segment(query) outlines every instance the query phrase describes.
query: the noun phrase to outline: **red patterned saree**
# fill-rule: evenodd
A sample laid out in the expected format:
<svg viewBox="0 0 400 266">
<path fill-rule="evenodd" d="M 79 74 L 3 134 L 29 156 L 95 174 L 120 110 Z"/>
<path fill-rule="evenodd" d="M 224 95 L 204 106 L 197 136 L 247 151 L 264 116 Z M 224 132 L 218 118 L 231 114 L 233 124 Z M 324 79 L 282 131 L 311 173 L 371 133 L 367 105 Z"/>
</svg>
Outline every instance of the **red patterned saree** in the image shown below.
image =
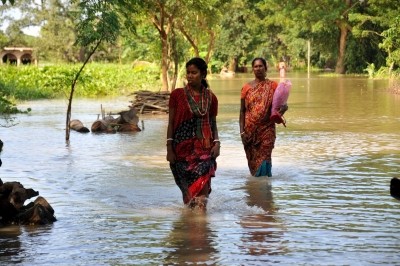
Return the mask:
<svg viewBox="0 0 400 266">
<path fill-rule="evenodd" d="M 277 86 L 276 82 L 267 79 L 256 84 L 253 82 L 245 84 L 241 91 L 241 99 L 244 99 L 245 103 L 245 120 L 243 141 L 249 169 L 253 176 L 272 176 L 271 170 L 272 164 L 271 157 L 276 137 L 275 127 L 275 123 L 269 119 L 271 113 L 271 109 L 274 92 Z"/>
<path fill-rule="evenodd" d="M 175 117 L 173 127 L 174 135 L 173 146 L 176 157 L 176 162 L 170 165 L 176 183 L 182 193 L 184 203 L 187 204 L 193 199 L 206 187 L 211 193 L 211 177 L 215 177 L 216 161 L 210 154 L 213 143 L 213 138 L 211 122 L 211 117 L 217 116 L 218 102 L 216 97 L 210 90 L 203 87 L 202 94 L 198 96 L 194 96 L 191 92 L 189 87 L 176 89 L 170 94 L 169 107 L 175 109 Z"/>
</svg>

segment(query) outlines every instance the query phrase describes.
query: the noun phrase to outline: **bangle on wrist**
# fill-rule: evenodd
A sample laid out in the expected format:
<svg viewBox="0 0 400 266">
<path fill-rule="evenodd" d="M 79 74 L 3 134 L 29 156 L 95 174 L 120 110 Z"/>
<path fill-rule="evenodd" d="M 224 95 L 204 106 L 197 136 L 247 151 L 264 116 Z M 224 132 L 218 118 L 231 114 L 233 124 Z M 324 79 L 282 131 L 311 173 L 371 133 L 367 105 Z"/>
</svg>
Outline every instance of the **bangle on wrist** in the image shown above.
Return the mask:
<svg viewBox="0 0 400 266">
<path fill-rule="evenodd" d="M 172 145 L 172 141 L 175 139 L 172 138 L 167 138 L 167 141 L 166 146 Z"/>
<path fill-rule="evenodd" d="M 221 145 L 221 143 L 219 139 L 215 139 L 213 142 L 215 146 L 217 143 L 219 148 Z"/>
</svg>

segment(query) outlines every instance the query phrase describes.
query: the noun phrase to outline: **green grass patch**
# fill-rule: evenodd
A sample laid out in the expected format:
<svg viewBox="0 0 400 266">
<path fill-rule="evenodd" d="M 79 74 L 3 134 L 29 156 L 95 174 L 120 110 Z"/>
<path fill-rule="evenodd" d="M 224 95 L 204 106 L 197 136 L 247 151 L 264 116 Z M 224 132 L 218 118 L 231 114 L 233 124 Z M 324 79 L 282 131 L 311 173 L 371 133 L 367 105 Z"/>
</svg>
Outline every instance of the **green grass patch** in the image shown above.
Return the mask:
<svg viewBox="0 0 400 266">
<path fill-rule="evenodd" d="M 43 67 L 27 66 L 10 66 L 6 65 L 0 66 L 0 95 L 18 100 L 28 100 L 58 98 L 68 98 L 70 93 L 72 81 L 82 65 L 80 64 L 65 64 L 61 65 L 48 65 Z M 74 95 L 76 97 L 90 97 L 113 96 L 127 95 L 139 90 L 143 90 L 158 91 L 161 87 L 159 67 L 155 65 L 151 65 L 132 67 L 132 65 L 110 64 L 91 63 L 86 65 L 78 80 Z"/>
</svg>

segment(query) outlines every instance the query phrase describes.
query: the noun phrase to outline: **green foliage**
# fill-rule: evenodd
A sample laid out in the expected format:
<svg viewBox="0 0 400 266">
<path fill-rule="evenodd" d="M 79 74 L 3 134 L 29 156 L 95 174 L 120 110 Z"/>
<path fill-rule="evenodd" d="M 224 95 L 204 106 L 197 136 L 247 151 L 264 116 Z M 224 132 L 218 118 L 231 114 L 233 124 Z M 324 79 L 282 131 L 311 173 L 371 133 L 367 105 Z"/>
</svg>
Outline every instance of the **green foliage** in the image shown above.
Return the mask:
<svg viewBox="0 0 400 266">
<path fill-rule="evenodd" d="M 354 36 L 349 36 L 347 47 L 347 51 L 345 59 L 346 69 L 346 73 L 363 73 L 369 64 L 373 64 L 377 70 L 378 69 L 386 64 L 385 59 L 387 55 L 385 52 L 376 45 L 379 41 L 378 36 L 372 36 L 369 38 L 354 38 Z"/>
<path fill-rule="evenodd" d="M 5 96 L 4 95 L 0 97 L 0 114 L 3 115 L 10 115 L 20 113 L 28 113 L 32 110 L 30 108 L 26 108 L 28 109 L 24 111 L 17 108 L 16 103 L 9 99 Z"/>
<path fill-rule="evenodd" d="M 386 30 L 382 32 L 383 40 L 379 45 L 381 48 L 388 52 L 387 63 L 388 66 L 392 66 L 394 65 L 398 67 L 400 67 L 400 16 L 397 16 L 390 25 L 390 27 Z"/>
<path fill-rule="evenodd" d="M 10 127 L 16 124 L 15 121 L 15 117 L 12 115 L 19 113 L 28 113 L 32 110 L 29 108 L 25 111 L 18 109 L 13 98 L 5 89 L 5 85 L 1 80 L 0 83 L 0 121 L 1 119 L 0 127 Z"/>
<path fill-rule="evenodd" d="M 351 14 L 350 19 L 353 25 L 352 32 L 356 39 L 357 43 L 357 47 L 348 54 L 352 55 L 354 53 L 363 56 L 358 58 L 358 62 L 373 64 L 378 71 L 374 71 L 374 76 L 380 76 L 387 75 L 400 66 L 400 54 L 396 56 L 396 50 L 400 49 L 400 42 L 398 41 L 400 36 L 400 16 L 399 18 L 400 7 L 396 1 L 388 1 L 370 0 L 366 6 L 357 13 Z M 347 62 L 354 64 L 355 58 L 353 55 Z"/>
<path fill-rule="evenodd" d="M 158 61 L 161 56 L 160 46 L 161 46 L 158 34 L 154 26 L 144 23 L 140 23 L 137 27 L 135 34 L 131 34 L 127 31 L 123 31 L 123 45 L 124 49 L 121 57 L 124 63 L 131 63 L 137 60 L 152 61 L 150 62 Z"/>
<path fill-rule="evenodd" d="M 6 97 L 8 96 L 2 95 L 1 94 L 0 101 L 0 114 L 3 115 L 9 115 L 14 114 L 21 113 L 24 111 L 22 111 L 17 108 L 15 103 L 11 100 Z M 30 111 L 31 110 L 27 110 L 26 112 Z M 1 83 L 0 86 L 2 86 Z"/>
<path fill-rule="evenodd" d="M 336 64 L 339 53 L 339 25 L 345 25 L 348 31 L 344 62 L 346 73 L 362 73 L 368 65 L 373 63 L 377 69 L 384 67 L 396 72 L 400 66 L 399 36 L 400 28 L 398 21 L 400 6 L 397 1 L 389 0 L 348 1 L 338 0 L 301 1 L 297 0 L 199 0 L 195 1 L 155 0 L 149 1 L 131 0 L 99 1 L 85 0 L 81 1 L 27 0 L 14 1 L 1 0 L 0 9 L 0 19 L 10 26 L 3 35 L 0 31 L 0 46 L 22 44 L 36 48 L 39 63 L 44 61 L 57 62 L 83 62 L 97 41 L 101 43 L 91 58 L 91 62 L 115 62 L 132 63 L 136 61 L 164 62 L 170 76 L 175 73 L 174 65 L 178 65 L 182 68 L 184 62 L 190 57 L 198 54 L 207 59 L 213 71 L 219 71 L 222 66 L 234 59 L 240 64 L 246 64 L 256 56 L 266 57 L 270 64 L 283 56 L 289 58 L 291 69 L 304 66 L 307 59 L 307 41 L 311 41 L 312 67 L 331 67 Z M 27 39 L 22 30 L 29 26 L 41 26 L 41 37 Z M 21 9 L 21 17 L 12 17 L 8 11 L 14 9 Z M 161 49 L 163 44 L 161 35 L 166 34 L 164 55 Z"/>
<path fill-rule="evenodd" d="M 33 9 L 37 23 L 42 23 L 40 32 L 41 36 L 41 41 L 37 43 L 37 48 L 41 53 L 41 60 L 51 60 L 54 62 L 60 61 L 67 62 L 72 62 L 83 61 L 79 56 L 80 47 L 75 45 L 77 34 L 75 29 L 76 17 L 76 13 L 77 5 L 68 1 L 63 4 L 58 1 L 49 1 L 46 5 L 42 5 L 41 9 Z"/>
<path fill-rule="evenodd" d="M 158 66 L 151 65 L 132 68 L 130 65 L 108 64 L 102 64 L 95 63 L 88 64 L 80 76 L 77 85 L 76 96 L 83 97 L 115 96 L 120 95 L 125 95 L 141 89 L 152 90 L 158 90 L 160 87 Z M 0 67 L 0 75 L 1 93 L 12 96 L 16 99 L 22 100 L 58 98 L 67 97 L 70 90 L 71 82 L 80 65 L 56 65 L 39 68 L 32 66 L 21 67 L 7 66 Z"/>
<path fill-rule="evenodd" d="M 6 4 L 7 2 L 7 1 L 11 4 L 13 5 L 15 2 L 15 0 L 1 0 L 2 4 Z"/>
<path fill-rule="evenodd" d="M 235 58 L 239 61 L 245 62 L 248 58 L 248 53 L 252 52 L 247 48 L 253 39 L 246 23 L 250 15 L 247 5 L 247 1 L 235 0 L 224 5 L 224 9 L 230 9 L 230 12 L 225 12 L 220 23 L 220 29 L 219 36 L 216 42 L 216 54 L 217 61 L 228 63 L 230 59 Z"/>
<path fill-rule="evenodd" d="M 54 98 L 55 93 L 44 86 L 44 82 L 47 82 L 51 77 L 45 75 L 41 70 L 35 67 L 27 66 L 20 67 L 10 66 L 2 66 L 0 69 L 0 80 L 3 84 L 2 93 L 6 95 L 12 95 L 14 98 L 24 100 L 30 99 L 49 98 Z"/>
<path fill-rule="evenodd" d="M 372 78 L 375 76 L 375 66 L 372 62 L 370 65 L 369 63 L 365 69 L 364 69 L 368 74 L 369 77 Z"/>
<path fill-rule="evenodd" d="M 89 0 L 85 1 L 80 1 L 79 6 L 81 7 L 80 20 L 77 26 L 78 35 L 77 40 L 80 45 L 84 46 L 88 46 L 96 43 L 99 41 L 114 43 L 116 40 L 120 29 L 120 25 L 117 14 L 114 11 L 111 4 L 107 1 L 94 1 Z"/>
<path fill-rule="evenodd" d="M 1 31 L 0 32 L 0 47 L 5 47 L 9 41 L 8 37 Z"/>
</svg>

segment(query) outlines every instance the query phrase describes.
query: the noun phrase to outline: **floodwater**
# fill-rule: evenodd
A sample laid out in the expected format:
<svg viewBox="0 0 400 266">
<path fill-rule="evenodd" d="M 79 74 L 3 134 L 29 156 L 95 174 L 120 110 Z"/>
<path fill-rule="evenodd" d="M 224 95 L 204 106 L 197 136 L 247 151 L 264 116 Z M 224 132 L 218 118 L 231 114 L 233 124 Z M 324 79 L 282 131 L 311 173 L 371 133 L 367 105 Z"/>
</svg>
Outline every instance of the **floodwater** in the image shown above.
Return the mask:
<svg viewBox="0 0 400 266">
<path fill-rule="evenodd" d="M 216 176 L 212 184 L 213 189 L 206 214 L 185 209 L 165 158 L 166 152 L 165 146 L 167 119 L 165 115 L 140 115 L 141 132 L 132 134 L 82 134 L 72 131 L 69 146 L 65 141 L 65 124 L 66 100 L 37 101 L 24 103 L 19 107 L 32 107 L 32 114 L 17 116 L 18 125 L 10 128 L 0 128 L 0 137 L 4 143 L 0 176 L 4 182 L 19 181 L 26 187 L 35 189 L 53 205 L 58 221 L 51 225 L 41 226 L 13 226 L 0 228 L 0 265 L 7 265 L 400 265 L 400 202 L 389 196 L 389 185 L 391 177 L 400 175 L 400 96 L 387 93 L 388 81 L 367 79 L 362 77 L 326 77 L 289 73 L 293 86 L 286 115 L 287 127 L 277 125 L 277 140 L 273 155 L 273 178 L 255 178 L 250 176 L 239 136 L 238 118 L 240 88 L 251 76 L 239 76 L 232 79 L 212 79 L 210 83 L 219 100 L 218 125 L 222 144 Z M 132 97 L 125 97 L 117 99 L 73 100 L 72 119 L 79 119 L 88 127 L 96 120 L 102 105 L 108 113 L 126 110 Z M 272 74 L 271 78 L 276 80 L 278 75 Z"/>
</svg>

